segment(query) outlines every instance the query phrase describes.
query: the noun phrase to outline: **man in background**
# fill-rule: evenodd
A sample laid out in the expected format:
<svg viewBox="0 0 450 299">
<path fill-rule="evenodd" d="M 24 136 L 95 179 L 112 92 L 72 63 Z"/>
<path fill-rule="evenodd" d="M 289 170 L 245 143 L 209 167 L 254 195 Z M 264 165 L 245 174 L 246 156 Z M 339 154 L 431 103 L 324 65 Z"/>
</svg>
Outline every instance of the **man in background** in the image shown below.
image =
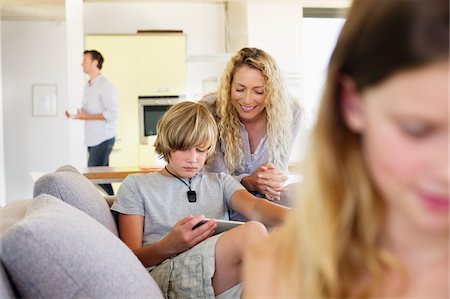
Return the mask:
<svg viewBox="0 0 450 299">
<path fill-rule="evenodd" d="M 109 166 L 109 156 L 115 142 L 117 113 L 118 107 L 118 98 L 116 90 L 112 84 L 101 72 L 104 59 L 100 52 L 93 50 L 85 50 L 82 65 L 84 72 L 90 77 L 84 88 L 82 109 L 70 109 L 66 110 L 66 116 L 72 119 L 85 120 L 85 143 L 89 152 L 88 167 L 95 166 Z M 108 195 L 114 195 L 111 184 L 99 184 L 105 190 Z"/>
</svg>

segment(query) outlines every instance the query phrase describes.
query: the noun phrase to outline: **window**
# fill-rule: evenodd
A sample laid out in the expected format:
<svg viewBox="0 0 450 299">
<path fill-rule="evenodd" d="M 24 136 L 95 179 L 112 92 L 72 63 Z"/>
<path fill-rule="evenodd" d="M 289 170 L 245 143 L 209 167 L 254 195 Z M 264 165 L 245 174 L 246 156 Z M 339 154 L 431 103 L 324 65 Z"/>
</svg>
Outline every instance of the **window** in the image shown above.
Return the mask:
<svg viewBox="0 0 450 299">
<path fill-rule="evenodd" d="M 303 84 L 303 106 L 305 113 L 305 124 L 310 129 L 314 124 L 322 93 L 326 75 L 326 71 L 330 56 L 334 48 L 337 38 L 344 23 L 345 10 L 340 9 L 318 8 L 303 8 L 303 38 L 302 42 L 303 64 L 302 72 Z"/>
</svg>

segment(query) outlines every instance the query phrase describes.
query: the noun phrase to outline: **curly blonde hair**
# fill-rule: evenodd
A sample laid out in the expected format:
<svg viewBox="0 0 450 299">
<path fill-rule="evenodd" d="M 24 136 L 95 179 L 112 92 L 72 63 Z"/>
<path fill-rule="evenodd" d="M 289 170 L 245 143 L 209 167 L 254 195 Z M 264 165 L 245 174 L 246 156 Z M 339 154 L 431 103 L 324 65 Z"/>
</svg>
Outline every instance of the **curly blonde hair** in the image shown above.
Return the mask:
<svg viewBox="0 0 450 299">
<path fill-rule="evenodd" d="M 283 161 L 289 157 L 293 141 L 292 132 L 293 122 L 292 111 L 293 105 L 298 105 L 293 97 L 289 96 L 284 85 L 280 71 L 273 58 L 268 54 L 262 50 L 255 48 L 243 48 L 234 55 L 228 63 L 221 78 L 218 90 L 216 94 L 215 111 L 218 122 L 219 137 L 222 150 L 224 154 L 224 160 L 229 172 L 233 173 L 237 170 L 241 170 L 240 165 L 243 158 L 242 141 L 239 131 L 239 117 L 237 112 L 231 102 L 231 86 L 234 75 L 238 69 L 244 66 L 248 66 L 261 71 L 265 79 L 265 91 L 266 95 L 265 104 L 267 119 L 268 161 L 279 167 L 283 166 Z"/>
</svg>

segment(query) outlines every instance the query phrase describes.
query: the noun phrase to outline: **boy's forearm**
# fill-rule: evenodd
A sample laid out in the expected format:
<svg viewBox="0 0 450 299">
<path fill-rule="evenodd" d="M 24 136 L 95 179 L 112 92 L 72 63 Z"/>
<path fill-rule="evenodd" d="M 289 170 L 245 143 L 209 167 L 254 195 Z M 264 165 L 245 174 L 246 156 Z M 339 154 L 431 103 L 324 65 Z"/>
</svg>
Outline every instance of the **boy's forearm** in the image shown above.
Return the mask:
<svg viewBox="0 0 450 299">
<path fill-rule="evenodd" d="M 264 199 L 258 199 L 255 204 L 254 209 L 254 213 L 255 215 L 254 220 L 258 220 L 264 224 L 268 227 L 277 225 L 283 223 L 288 213 L 292 209 L 273 203 L 268 201 Z"/>
<path fill-rule="evenodd" d="M 149 267 L 154 266 L 159 264 L 168 258 L 174 256 L 174 253 L 169 252 L 165 247 L 162 240 L 158 242 L 150 245 L 148 245 L 132 250 L 145 267 Z"/>
</svg>

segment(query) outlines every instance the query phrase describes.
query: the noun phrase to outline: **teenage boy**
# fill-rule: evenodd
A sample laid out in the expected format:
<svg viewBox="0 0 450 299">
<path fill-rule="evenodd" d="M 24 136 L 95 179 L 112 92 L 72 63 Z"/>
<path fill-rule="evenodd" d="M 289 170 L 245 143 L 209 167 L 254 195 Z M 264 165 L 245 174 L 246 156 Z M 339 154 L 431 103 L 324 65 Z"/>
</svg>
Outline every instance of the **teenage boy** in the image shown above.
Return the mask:
<svg viewBox="0 0 450 299">
<path fill-rule="evenodd" d="M 266 227 L 258 221 L 251 221 L 218 235 L 212 236 L 217 226 L 215 219 L 228 219 L 228 208 L 240 213 L 249 219 L 258 220 L 268 226 L 272 226 L 282 222 L 288 212 L 287 208 L 255 197 L 231 176 L 221 173 L 206 173 L 201 171 L 207 159 L 214 153 L 217 137 L 217 124 L 208 108 L 203 103 L 183 102 L 172 106 L 158 122 L 157 129 L 158 133 L 155 145 L 155 152 L 166 160 L 167 164 L 159 173 L 131 175 L 126 178 L 119 189 L 116 201 L 111 208 L 118 213 L 118 224 L 120 237 L 131 249 L 146 267 L 150 267 L 150 273 L 160 287 L 164 295 L 169 298 L 208 298 L 234 296 L 240 296 L 241 266 L 244 249 L 267 235 Z M 211 219 L 202 225 L 194 227 L 206 217 Z"/>
</svg>

